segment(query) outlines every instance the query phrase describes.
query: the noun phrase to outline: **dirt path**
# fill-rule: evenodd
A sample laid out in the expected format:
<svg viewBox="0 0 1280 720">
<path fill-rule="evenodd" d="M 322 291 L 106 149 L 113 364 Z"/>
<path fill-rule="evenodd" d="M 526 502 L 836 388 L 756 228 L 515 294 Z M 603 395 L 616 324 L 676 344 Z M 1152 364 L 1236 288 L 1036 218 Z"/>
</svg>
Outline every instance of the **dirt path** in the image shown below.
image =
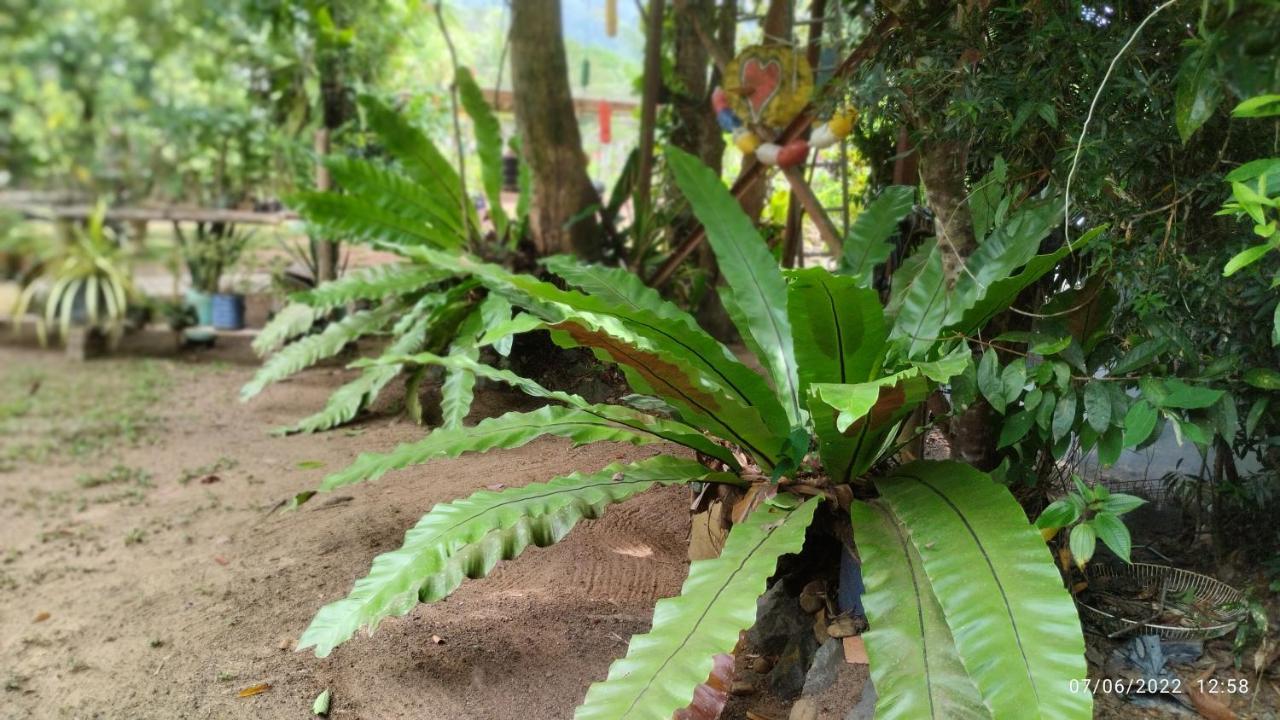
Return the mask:
<svg viewBox="0 0 1280 720">
<path fill-rule="evenodd" d="M 556 440 L 536 441 L 522 449 L 430 464 L 343 492 L 336 503 L 320 497 L 297 513 L 267 512 L 281 499 L 312 486 L 363 450 L 380 450 L 422 435 L 422 429 L 386 416 L 325 435 L 278 438 L 267 431 L 319 407 L 344 370 L 315 369 L 243 406 L 235 395 L 253 368 L 209 363 L 102 361 L 73 365 L 54 352 L 0 349 L 0 683 L 0 718 L 305 718 L 317 693 L 333 691 L 332 718 L 513 719 L 568 718 L 590 683 L 603 677 L 631 634 L 647 629 L 653 600 L 677 592 L 685 573 L 686 497 L 680 489 L 652 491 L 579 528 L 563 543 L 504 565 L 488 580 L 468 583 L 447 601 L 384 623 L 373 637 L 360 636 L 322 660 L 291 650 L 317 608 L 344 595 L 377 553 L 399 546 L 404 532 L 433 504 L 500 482 L 512 486 L 655 451 L 603 444 L 576 449 Z M 501 412 L 509 396 L 484 394 L 482 412 Z M 269 691 L 239 699 L 238 690 L 269 682 Z"/>
</svg>

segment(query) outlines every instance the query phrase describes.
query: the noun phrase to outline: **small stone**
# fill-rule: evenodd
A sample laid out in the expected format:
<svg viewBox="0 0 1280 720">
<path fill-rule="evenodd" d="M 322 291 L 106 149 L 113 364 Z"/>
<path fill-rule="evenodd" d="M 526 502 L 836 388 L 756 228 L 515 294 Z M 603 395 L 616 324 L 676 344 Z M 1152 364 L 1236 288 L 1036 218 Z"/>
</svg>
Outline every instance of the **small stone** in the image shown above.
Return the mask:
<svg viewBox="0 0 1280 720">
<path fill-rule="evenodd" d="M 733 683 L 730 691 L 732 695 L 739 696 L 747 696 L 755 693 L 755 688 L 750 682 L 743 680 L 738 680 Z"/>
<path fill-rule="evenodd" d="M 828 624 L 826 629 L 829 636 L 833 638 L 842 638 L 852 636 L 858 634 L 861 629 L 853 616 L 842 616 L 836 618 Z"/>
<path fill-rule="evenodd" d="M 817 720 L 818 716 L 818 708 L 811 699 L 802 697 L 794 703 L 789 715 L 789 720 Z"/>
<path fill-rule="evenodd" d="M 766 657 L 761 656 L 756 658 L 751 665 L 751 670 L 759 674 L 766 674 L 773 668 L 773 662 Z"/>
</svg>

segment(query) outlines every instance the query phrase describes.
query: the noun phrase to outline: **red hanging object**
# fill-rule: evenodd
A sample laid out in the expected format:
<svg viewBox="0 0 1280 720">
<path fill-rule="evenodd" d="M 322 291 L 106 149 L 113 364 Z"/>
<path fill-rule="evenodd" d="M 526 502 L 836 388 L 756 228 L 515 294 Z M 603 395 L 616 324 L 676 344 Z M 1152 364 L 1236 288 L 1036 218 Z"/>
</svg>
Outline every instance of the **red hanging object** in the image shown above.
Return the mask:
<svg viewBox="0 0 1280 720">
<path fill-rule="evenodd" d="M 611 120 L 612 108 L 609 102 L 605 100 L 601 100 L 598 104 L 598 113 L 599 139 L 602 144 L 607 144 L 611 142 Z"/>
</svg>

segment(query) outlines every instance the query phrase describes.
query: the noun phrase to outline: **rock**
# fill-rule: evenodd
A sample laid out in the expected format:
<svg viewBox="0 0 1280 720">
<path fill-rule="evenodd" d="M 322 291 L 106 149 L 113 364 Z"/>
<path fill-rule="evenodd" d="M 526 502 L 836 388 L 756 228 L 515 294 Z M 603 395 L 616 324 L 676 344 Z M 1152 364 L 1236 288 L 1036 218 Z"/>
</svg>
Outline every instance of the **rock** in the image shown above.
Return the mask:
<svg viewBox="0 0 1280 720">
<path fill-rule="evenodd" d="M 733 681 L 730 691 L 732 695 L 739 696 L 745 696 L 755 694 L 755 688 L 749 681 L 741 680 Z"/>
<path fill-rule="evenodd" d="M 766 657 L 762 656 L 757 658 L 752 662 L 751 667 L 752 671 L 762 675 L 767 674 L 773 667 L 773 662 Z"/>
<path fill-rule="evenodd" d="M 870 678 L 868 678 L 865 683 L 858 701 L 845 717 L 844 720 L 873 720 L 875 713 L 875 707 L 877 700 L 877 694 Z"/>
<path fill-rule="evenodd" d="M 795 598 L 786 593 L 783 583 L 777 582 L 758 601 L 757 619 L 755 624 L 747 633 L 747 644 L 754 651 L 763 655 L 776 656 L 782 653 L 792 639 L 801 634 L 811 635 L 810 629 L 812 621 L 808 614 L 803 611 Z"/>
<path fill-rule="evenodd" d="M 826 607 L 825 594 L 825 585 L 820 581 L 815 580 L 807 584 L 802 591 L 799 598 L 800 607 L 806 612 L 812 614 Z"/>
<path fill-rule="evenodd" d="M 848 637 L 860 634 L 868 628 L 865 619 L 857 617 L 845 615 L 834 619 L 828 624 L 826 630 L 829 636 L 833 638 L 841 638 Z"/>
<path fill-rule="evenodd" d="M 844 660 L 843 645 L 838 639 L 828 639 L 816 652 L 803 684 L 803 695 L 816 695 L 832 685 Z"/>
<path fill-rule="evenodd" d="M 802 631 L 790 638 L 786 647 L 779 657 L 768 677 L 771 690 L 781 699 L 790 700 L 799 695 L 803 687 L 813 657 L 819 646 L 809 627 L 804 627 Z"/>
</svg>

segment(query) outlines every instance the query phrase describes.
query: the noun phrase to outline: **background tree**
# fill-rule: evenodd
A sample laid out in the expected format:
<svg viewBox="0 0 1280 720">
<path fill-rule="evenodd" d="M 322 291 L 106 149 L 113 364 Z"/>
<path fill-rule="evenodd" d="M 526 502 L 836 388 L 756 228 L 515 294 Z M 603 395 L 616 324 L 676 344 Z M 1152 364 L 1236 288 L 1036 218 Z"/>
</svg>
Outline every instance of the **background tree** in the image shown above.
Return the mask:
<svg viewBox="0 0 1280 720">
<path fill-rule="evenodd" d="M 587 173 L 587 159 L 583 150 L 571 92 L 561 24 L 560 0 L 523 0 L 513 4 L 510 37 L 512 84 L 522 152 L 532 174 L 533 192 L 531 223 L 535 248 L 539 255 L 573 253 L 585 259 L 601 259 L 604 254 L 599 223 L 594 214 L 583 214 L 583 210 L 599 202 L 599 195 Z"/>
</svg>

